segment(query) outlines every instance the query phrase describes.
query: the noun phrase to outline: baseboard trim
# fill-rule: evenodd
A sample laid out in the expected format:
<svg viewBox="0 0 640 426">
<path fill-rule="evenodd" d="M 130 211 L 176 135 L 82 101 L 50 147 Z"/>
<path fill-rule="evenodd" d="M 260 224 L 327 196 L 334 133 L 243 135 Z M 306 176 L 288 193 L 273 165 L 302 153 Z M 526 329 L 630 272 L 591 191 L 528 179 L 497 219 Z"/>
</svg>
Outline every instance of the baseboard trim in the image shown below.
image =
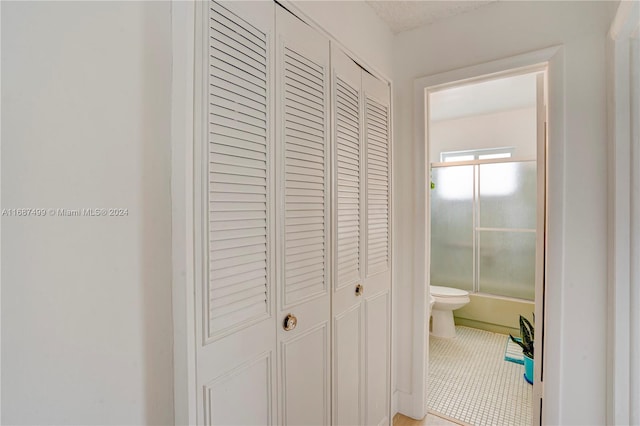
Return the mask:
<svg viewBox="0 0 640 426">
<path fill-rule="evenodd" d="M 393 398 L 394 410 L 393 416 L 398 413 L 402 414 L 408 417 L 414 418 L 412 415 L 414 411 L 413 402 L 413 395 L 399 390 L 395 390 Z"/>
</svg>

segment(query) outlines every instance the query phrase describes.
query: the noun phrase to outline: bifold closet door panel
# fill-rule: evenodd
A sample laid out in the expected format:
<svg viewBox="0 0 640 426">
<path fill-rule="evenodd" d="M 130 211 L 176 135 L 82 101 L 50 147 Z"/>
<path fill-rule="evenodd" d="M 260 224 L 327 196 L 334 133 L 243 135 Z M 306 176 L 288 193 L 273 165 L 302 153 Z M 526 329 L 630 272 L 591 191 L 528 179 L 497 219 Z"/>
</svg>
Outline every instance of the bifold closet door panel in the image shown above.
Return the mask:
<svg viewBox="0 0 640 426">
<path fill-rule="evenodd" d="M 391 247 L 390 230 L 390 181 L 391 177 L 390 146 L 390 98 L 388 85 L 367 73 L 363 73 L 364 110 L 366 166 L 366 203 L 367 207 L 366 230 L 366 278 L 372 277 L 380 274 L 384 275 L 390 272 L 390 251 Z"/>
<path fill-rule="evenodd" d="M 364 239 L 364 263 L 365 273 L 363 283 L 364 290 L 365 340 L 366 376 L 365 399 L 365 424 L 370 425 L 388 424 L 390 420 L 390 312 L 391 290 L 391 157 L 390 134 L 390 94 L 388 85 L 363 71 L 362 77 L 363 105 L 364 109 L 365 199 L 366 213 Z"/>
<path fill-rule="evenodd" d="M 278 118 L 277 123 L 278 216 L 278 311 L 279 315 L 278 346 L 279 422 L 290 425 L 330 424 L 330 364 L 331 360 L 330 327 L 330 290 L 331 274 L 329 158 L 329 40 L 284 9 L 278 6 L 276 10 Z"/>
<path fill-rule="evenodd" d="M 360 293 L 362 273 L 362 246 L 361 242 L 363 217 L 362 200 L 362 115 L 361 68 L 336 46 L 331 44 L 332 125 L 334 238 L 333 242 L 334 274 L 332 303 L 333 323 L 333 425 L 364 425 L 364 322 L 364 310 Z"/>
<path fill-rule="evenodd" d="M 196 25 L 196 91 L 195 155 L 196 297 L 196 388 L 197 420 L 199 424 L 223 425 L 238 424 L 276 424 L 275 385 L 277 356 L 276 351 L 275 272 L 275 210 L 273 185 L 275 128 L 274 124 L 274 4 L 270 2 L 209 2 L 197 3 L 202 8 L 201 19 Z"/>
</svg>

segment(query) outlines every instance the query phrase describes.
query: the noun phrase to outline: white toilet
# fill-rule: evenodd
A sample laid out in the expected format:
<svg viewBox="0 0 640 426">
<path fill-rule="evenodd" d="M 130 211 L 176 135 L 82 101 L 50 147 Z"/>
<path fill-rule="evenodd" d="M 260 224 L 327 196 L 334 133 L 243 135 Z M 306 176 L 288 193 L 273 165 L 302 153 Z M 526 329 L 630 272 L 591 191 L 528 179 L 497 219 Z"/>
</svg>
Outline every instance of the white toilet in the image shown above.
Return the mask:
<svg viewBox="0 0 640 426">
<path fill-rule="evenodd" d="M 431 311 L 432 317 L 432 326 L 431 335 L 436 337 L 447 338 L 455 337 L 456 333 L 453 315 L 453 310 L 459 309 L 470 302 L 469 294 L 467 291 L 454 288 L 430 285 L 431 298 L 436 299 Z"/>
</svg>

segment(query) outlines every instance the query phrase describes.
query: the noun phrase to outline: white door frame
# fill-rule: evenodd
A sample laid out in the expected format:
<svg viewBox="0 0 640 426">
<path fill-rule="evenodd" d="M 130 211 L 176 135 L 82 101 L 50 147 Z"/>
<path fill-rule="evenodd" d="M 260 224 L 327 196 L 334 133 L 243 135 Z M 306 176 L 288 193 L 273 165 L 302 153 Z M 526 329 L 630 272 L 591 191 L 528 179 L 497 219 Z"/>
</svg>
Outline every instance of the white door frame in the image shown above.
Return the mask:
<svg viewBox="0 0 640 426">
<path fill-rule="evenodd" d="M 549 139 L 547 155 L 547 256 L 545 280 L 546 284 L 544 324 L 560 325 L 561 316 L 561 286 L 563 274 L 564 182 L 564 155 L 566 143 L 564 133 L 564 56 L 562 46 L 555 46 L 512 57 L 416 79 L 414 83 L 414 144 L 416 203 L 414 222 L 417 237 L 414 249 L 415 269 L 413 317 L 412 396 L 409 416 L 421 419 L 426 413 L 427 390 L 426 386 L 428 357 L 428 308 L 427 304 L 430 250 L 428 225 L 429 199 L 426 192 L 429 170 L 427 166 L 430 161 L 424 146 L 427 133 L 426 106 L 426 90 L 431 87 L 511 72 L 515 70 L 547 64 L 548 110 L 548 135 Z M 545 418 L 559 418 L 559 402 L 560 384 L 558 375 L 547 375 L 539 396 L 546 395 L 540 419 L 534 419 L 536 424 L 545 424 Z M 546 327 L 542 344 L 544 352 L 545 367 L 551 371 L 560 371 L 560 327 Z"/>
<path fill-rule="evenodd" d="M 196 398 L 195 276 L 194 167 L 194 127 L 195 109 L 194 98 L 195 36 L 196 2 L 171 1 L 172 48 L 171 148 L 172 248 L 172 293 L 174 393 L 174 419 L 176 425 L 196 424 L 197 403 Z"/>
<path fill-rule="evenodd" d="M 640 253 L 640 143 L 638 130 L 640 125 L 640 97 L 637 84 L 640 68 L 640 44 L 639 40 L 640 22 L 640 2 L 620 2 L 607 39 L 609 148 L 608 157 L 608 298 L 607 355 L 607 424 L 640 424 L 640 369 L 636 361 L 640 356 L 640 266 L 638 260 Z"/>
</svg>

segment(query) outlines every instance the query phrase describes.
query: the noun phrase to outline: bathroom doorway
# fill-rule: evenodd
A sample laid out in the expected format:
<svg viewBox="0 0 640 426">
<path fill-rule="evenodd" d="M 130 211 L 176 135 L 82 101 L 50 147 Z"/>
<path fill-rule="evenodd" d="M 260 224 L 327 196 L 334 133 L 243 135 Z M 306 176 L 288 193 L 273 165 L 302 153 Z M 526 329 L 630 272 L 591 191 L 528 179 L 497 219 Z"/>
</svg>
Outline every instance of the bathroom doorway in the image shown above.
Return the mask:
<svg viewBox="0 0 640 426">
<path fill-rule="evenodd" d="M 426 228 L 430 247 L 427 262 L 427 293 L 430 318 L 427 340 L 427 409 L 466 424 L 538 424 L 540 416 L 544 306 L 544 264 L 546 201 L 546 66 L 541 65 L 427 88 L 425 95 L 427 194 Z M 536 326 L 535 371 L 525 375 L 521 348 L 508 338 L 509 334 L 520 337 L 519 316 Z"/>
</svg>

